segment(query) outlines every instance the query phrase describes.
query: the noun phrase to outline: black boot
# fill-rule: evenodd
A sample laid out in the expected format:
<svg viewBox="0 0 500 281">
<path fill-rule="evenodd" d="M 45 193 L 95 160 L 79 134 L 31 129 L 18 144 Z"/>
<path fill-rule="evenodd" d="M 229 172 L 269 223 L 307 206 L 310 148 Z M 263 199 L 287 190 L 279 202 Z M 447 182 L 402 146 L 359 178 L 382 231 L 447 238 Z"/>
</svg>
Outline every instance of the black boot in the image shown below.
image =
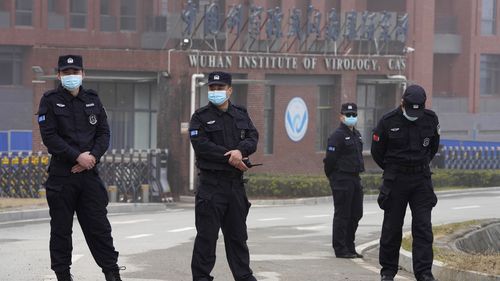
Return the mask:
<svg viewBox="0 0 500 281">
<path fill-rule="evenodd" d="M 68 270 L 61 272 L 57 272 L 55 273 L 58 281 L 71 281 L 73 280 L 69 270 Z"/>
<path fill-rule="evenodd" d="M 106 280 L 107 281 L 122 281 L 121 277 L 120 276 L 120 270 L 124 270 L 127 269 L 123 266 L 124 267 L 121 267 L 111 271 L 105 272 L 104 273 Z"/>
</svg>

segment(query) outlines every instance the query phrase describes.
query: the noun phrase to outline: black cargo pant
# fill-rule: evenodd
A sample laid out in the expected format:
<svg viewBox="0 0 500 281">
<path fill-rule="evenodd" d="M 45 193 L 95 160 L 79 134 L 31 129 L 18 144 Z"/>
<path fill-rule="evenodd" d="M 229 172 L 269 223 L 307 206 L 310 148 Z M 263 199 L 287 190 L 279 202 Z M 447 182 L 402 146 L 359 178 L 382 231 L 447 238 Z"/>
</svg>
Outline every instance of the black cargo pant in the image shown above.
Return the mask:
<svg viewBox="0 0 500 281">
<path fill-rule="evenodd" d="M 195 215 L 197 234 L 195 241 L 191 265 L 193 278 L 193 281 L 205 281 L 214 280 L 210 274 L 215 264 L 216 256 L 216 246 L 220 229 L 222 229 L 224 240 L 227 259 L 234 278 L 236 281 L 256 281 L 249 266 L 250 261 L 248 248 L 246 242 L 248 238 L 247 231 L 246 220 L 250 206 L 243 184 L 242 176 L 232 176 L 227 174 L 216 172 L 206 172 L 202 171 L 200 175 L 200 183 L 196 194 Z"/>
<path fill-rule="evenodd" d="M 73 219 L 75 212 L 89 248 L 97 264 L 102 268 L 103 272 L 112 271 L 118 269 L 117 262 L 118 254 L 113 245 L 113 240 L 111 234 L 111 227 L 107 217 L 107 211 L 108 197 L 106 189 L 102 181 L 94 170 L 90 170 L 68 176 L 56 176 L 50 175 L 46 183 L 46 193 L 51 219 L 50 223 L 51 227 L 50 245 L 51 267 L 55 272 L 62 272 L 70 269 L 72 254 L 72 233 Z"/>
<path fill-rule="evenodd" d="M 431 271 L 433 259 L 433 252 L 432 248 L 433 238 L 431 219 L 431 212 L 437 201 L 430 176 L 430 171 L 416 173 L 384 172 L 384 179 L 378 199 L 379 206 L 384 210 L 384 217 L 380 242 L 379 261 L 382 267 L 380 274 L 394 276 L 398 270 L 399 252 L 402 239 L 402 228 L 408 203 L 412 213 L 412 228 L 413 244 L 412 249 L 413 267 L 415 275 L 417 279 L 424 274 L 432 274 Z"/>
<path fill-rule="evenodd" d="M 355 175 L 350 176 L 346 176 L 339 180 L 335 181 L 331 184 L 334 204 L 334 212 L 332 232 L 332 245 L 336 255 L 340 255 L 355 254 L 355 234 L 358 227 L 358 224 L 363 214 L 363 192 L 359 176 Z"/>
</svg>

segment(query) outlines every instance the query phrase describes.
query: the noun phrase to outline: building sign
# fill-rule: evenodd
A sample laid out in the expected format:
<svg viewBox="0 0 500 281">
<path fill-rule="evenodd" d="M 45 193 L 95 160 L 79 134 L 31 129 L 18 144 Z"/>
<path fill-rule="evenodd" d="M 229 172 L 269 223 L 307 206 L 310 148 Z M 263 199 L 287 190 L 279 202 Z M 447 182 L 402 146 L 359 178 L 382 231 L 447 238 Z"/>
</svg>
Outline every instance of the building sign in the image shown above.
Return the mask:
<svg viewBox="0 0 500 281">
<path fill-rule="evenodd" d="M 181 17 L 183 24 L 182 37 L 199 38 L 209 41 L 231 37 L 232 44 L 224 44 L 229 52 L 236 46 L 235 42 L 238 41 L 243 45 L 242 49 L 251 49 L 255 42 L 266 41 L 268 52 L 280 52 L 284 49 L 290 50 L 294 45 L 301 52 L 309 52 L 314 49 L 318 52 L 343 52 L 355 46 L 351 42 L 368 42 L 374 45 L 373 49 L 369 48 L 367 52 L 379 54 L 385 49 L 385 54 L 389 52 L 388 46 L 392 42 L 400 42 L 399 51 L 401 51 L 407 39 L 408 29 L 408 14 L 388 11 L 375 12 L 371 11 L 347 11 L 343 13 L 334 8 L 327 11 L 322 10 L 310 4 L 304 9 L 293 7 L 287 11 L 282 10 L 280 6 L 270 8 L 266 10 L 263 6 L 251 4 L 242 4 L 250 1 L 241 1 L 227 7 L 216 0 L 202 2 L 198 5 L 192 0 L 184 1 Z M 219 51 L 217 44 L 212 44 L 213 51 Z M 282 39 L 287 42 L 274 43 Z M 272 47 L 277 45 L 281 46 L 274 49 Z M 391 52 L 399 52 L 392 48 Z"/>
<path fill-rule="evenodd" d="M 294 142 L 298 142 L 302 140 L 306 133 L 308 125 L 308 112 L 307 107 L 303 99 L 299 97 L 295 97 L 289 102 L 285 112 L 285 126 L 288 137 Z"/>
<path fill-rule="evenodd" d="M 286 70 L 315 70 L 321 65 L 324 69 L 332 71 L 347 71 L 370 72 L 383 70 L 390 71 L 404 71 L 406 68 L 406 58 L 397 56 L 385 59 L 381 63 L 377 57 L 369 56 L 365 57 L 325 56 L 315 56 L 271 55 L 248 55 L 206 54 L 196 54 L 189 54 L 189 66 L 194 67 L 224 69 L 228 69 L 234 67 L 240 69 Z"/>
</svg>

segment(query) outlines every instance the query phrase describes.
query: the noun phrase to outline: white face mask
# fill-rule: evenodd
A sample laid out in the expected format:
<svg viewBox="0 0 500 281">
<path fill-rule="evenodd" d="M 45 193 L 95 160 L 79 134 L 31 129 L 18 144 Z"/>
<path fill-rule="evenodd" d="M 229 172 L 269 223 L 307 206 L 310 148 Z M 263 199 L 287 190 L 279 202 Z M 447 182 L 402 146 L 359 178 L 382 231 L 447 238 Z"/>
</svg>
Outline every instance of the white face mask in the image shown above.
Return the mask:
<svg viewBox="0 0 500 281">
<path fill-rule="evenodd" d="M 417 120 L 419 118 L 417 117 L 412 117 L 408 115 L 407 114 L 404 107 L 402 107 L 403 114 L 406 119 L 413 122 Z"/>
</svg>

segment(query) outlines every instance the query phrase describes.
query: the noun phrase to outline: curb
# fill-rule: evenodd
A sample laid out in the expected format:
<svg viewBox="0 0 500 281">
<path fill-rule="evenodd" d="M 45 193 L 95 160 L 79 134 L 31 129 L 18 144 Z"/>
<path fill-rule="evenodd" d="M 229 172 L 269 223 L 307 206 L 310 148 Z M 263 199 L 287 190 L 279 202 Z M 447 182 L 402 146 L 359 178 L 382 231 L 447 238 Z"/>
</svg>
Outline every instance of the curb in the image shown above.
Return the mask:
<svg viewBox="0 0 500 281">
<path fill-rule="evenodd" d="M 161 203 L 110 203 L 107 208 L 109 214 L 122 213 L 147 212 L 161 211 L 166 209 L 167 204 Z M 35 220 L 46 219 L 50 218 L 49 212 L 49 208 L 43 208 L 39 209 L 32 209 L 20 210 L 12 211 L 0 212 L 0 223 L 5 222 L 11 222 L 27 220 Z"/>
<path fill-rule="evenodd" d="M 440 280 L 467 281 L 500 281 L 500 276 L 494 276 L 479 272 L 471 271 L 466 271 L 446 266 L 445 264 L 439 261 L 433 260 L 433 272 L 436 277 Z M 403 249 L 400 249 L 399 267 L 402 267 L 406 271 L 413 273 L 412 258 L 412 253 L 407 251 Z"/>
<path fill-rule="evenodd" d="M 442 262 L 434 260 L 432 269 L 433 273 L 438 279 L 443 281 L 447 280 L 458 281 L 500 281 L 500 276 L 494 276 L 479 272 L 471 271 L 465 271 L 454 268 L 448 267 Z M 401 248 L 400 250 L 399 265 L 402 269 L 413 274 L 412 253 Z M 379 239 L 362 244 L 356 247 L 356 251 L 362 254 L 379 246 Z M 406 232 L 402 235 L 406 236 L 411 234 L 411 232 Z"/>
</svg>

